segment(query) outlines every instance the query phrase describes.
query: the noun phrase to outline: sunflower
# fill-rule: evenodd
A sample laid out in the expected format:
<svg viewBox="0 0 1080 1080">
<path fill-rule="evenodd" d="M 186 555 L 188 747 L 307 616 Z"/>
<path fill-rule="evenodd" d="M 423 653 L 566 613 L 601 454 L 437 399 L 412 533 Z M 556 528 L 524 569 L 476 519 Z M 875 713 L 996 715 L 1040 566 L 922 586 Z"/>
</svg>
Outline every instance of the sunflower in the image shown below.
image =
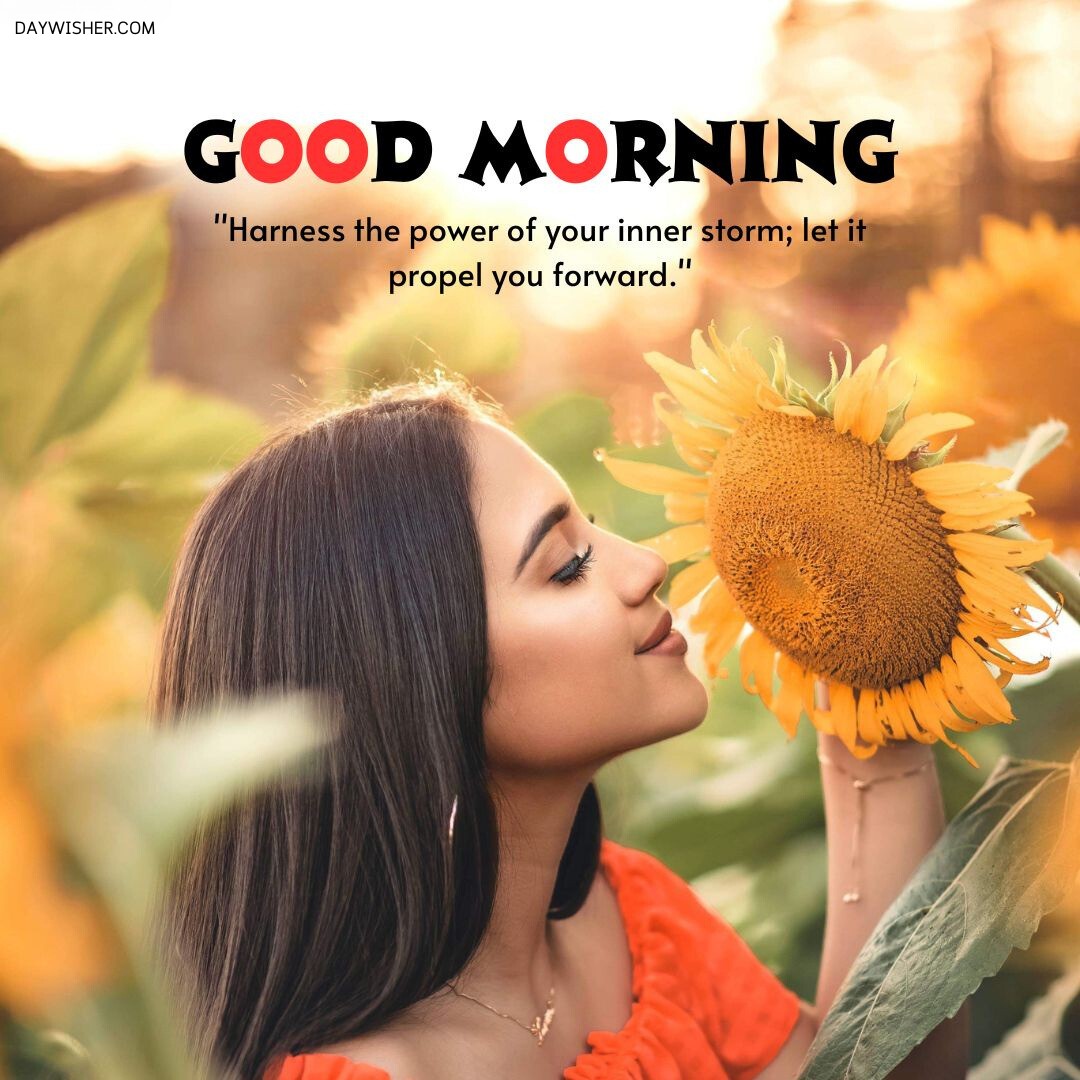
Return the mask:
<svg viewBox="0 0 1080 1080">
<path fill-rule="evenodd" d="M 895 350 L 919 377 L 915 407 L 934 410 L 961 394 L 978 426 L 960 435 L 958 450 L 974 456 L 1011 441 L 1016 435 L 1051 416 L 1064 420 L 1074 432 L 1080 427 L 1080 227 L 1057 228 L 1047 214 L 1037 213 L 1027 226 L 990 215 L 982 218 L 980 252 L 956 265 L 933 270 L 926 286 L 912 290 L 903 316 L 891 339 Z M 1075 478 L 1080 456 L 1074 440 L 1035 468 L 1024 481 L 1040 509 L 1040 522 L 1032 530 L 1055 538 L 1059 546 L 1080 546 L 1080 506 Z"/>
<path fill-rule="evenodd" d="M 832 379 L 817 397 L 789 377 L 783 344 L 774 339 L 771 380 L 739 339 L 725 347 L 712 328 L 693 332 L 690 367 L 655 352 L 644 357 L 671 393 L 656 393 L 653 408 L 691 471 L 597 454 L 618 481 L 639 491 L 663 495 L 667 519 L 676 527 L 643 542 L 671 563 L 692 560 L 671 580 L 669 602 L 676 608 L 700 598 L 689 627 L 705 634 L 705 662 L 710 678 L 722 674 L 720 663 L 749 624 L 739 652 L 743 687 L 761 698 L 792 738 L 804 712 L 816 728 L 838 736 L 857 757 L 869 757 L 888 740 L 941 741 L 976 763 L 949 735 L 1015 719 L 1002 689 L 1014 674 L 1043 671 L 1049 658 L 1028 663 L 1002 642 L 1044 628 L 1058 616 L 1020 571 L 1048 554 L 1052 543 L 999 536 L 1003 522 L 1031 512 L 1029 495 L 999 487 L 1011 470 L 972 462 L 945 462 L 951 443 L 931 454 L 926 440 L 970 425 L 969 418 L 950 411 L 906 417 L 914 383 L 910 375 L 878 347 L 853 370 L 849 352 L 841 374 L 831 354 Z M 814 691 L 817 679 L 829 685 L 829 711 L 817 707 Z"/>
</svg>

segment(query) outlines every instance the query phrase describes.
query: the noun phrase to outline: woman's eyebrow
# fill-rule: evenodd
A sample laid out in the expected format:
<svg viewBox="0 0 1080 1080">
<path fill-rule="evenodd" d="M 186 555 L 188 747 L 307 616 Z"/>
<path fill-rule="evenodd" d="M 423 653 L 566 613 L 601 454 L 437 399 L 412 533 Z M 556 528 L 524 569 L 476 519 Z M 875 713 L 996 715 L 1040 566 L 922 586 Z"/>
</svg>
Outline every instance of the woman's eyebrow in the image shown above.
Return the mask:
<svg viewBox="0 0 1080 1080">
<path fill-rule="evenodd" d="M 564 501 L 550 507 L 536 522 L 531 530 L 522 550 L 514 572 L 514 581 L 519 576 L 526 563 L 549 531 L 557 524 L 567 517 L 570 512 L 569 502 Z"/>
</svg>

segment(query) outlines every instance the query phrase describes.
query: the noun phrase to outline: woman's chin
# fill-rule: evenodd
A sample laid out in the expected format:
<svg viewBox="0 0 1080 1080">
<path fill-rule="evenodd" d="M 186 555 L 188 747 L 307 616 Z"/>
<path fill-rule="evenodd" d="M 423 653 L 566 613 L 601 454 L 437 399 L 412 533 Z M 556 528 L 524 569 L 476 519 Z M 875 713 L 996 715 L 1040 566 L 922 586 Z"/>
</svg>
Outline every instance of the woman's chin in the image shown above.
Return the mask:
<svg viewBox="0 0 1080 1080">
<path fill-rule="evenodd" d="M 644 716 L 638 729 L 643 736 L 638 745 L 649 745 L 690 731 L 700 726 L 708 715 L 709 697 L 706 687 L 694 674 L 684 669 L 681 678 L 669 687 L 662 700 Z"/>
</svg>

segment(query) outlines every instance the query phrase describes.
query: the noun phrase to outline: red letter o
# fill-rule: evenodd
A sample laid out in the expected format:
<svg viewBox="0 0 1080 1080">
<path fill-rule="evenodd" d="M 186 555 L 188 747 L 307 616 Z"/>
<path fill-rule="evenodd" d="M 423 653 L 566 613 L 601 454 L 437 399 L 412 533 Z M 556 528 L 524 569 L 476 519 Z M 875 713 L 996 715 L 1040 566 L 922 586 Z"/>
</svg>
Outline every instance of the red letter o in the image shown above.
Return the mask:
<svg viewBox="0 0 1080 1080">
<path fill-rule="evenodd" d="M 281 120 L 267 119 L 256 123 L 247 130 L 241 143 L 241 159 L 246 170 L 253 179 L 265 183 L 276 183 L 289 178 L 297 171 L 303 158 L 303 147 L 301 139 L 293 127 Z M 277 140 L 283 145 L 283 155 L 277 163 L 267 163 L 261 156 L 262 143 L 271 139 Z"/>
<path fill-rule="evenodd" d="M 607 145 L 604 135 L 597 126 L 586 120 L 577 119 L 565 121 L 554 128 L 548 137 L 545 152 L 548 164 L 553 174 L 565 182 L 578 183 L 590 180 L 599 174 L 607 161 Z M 567 143 L 579 138 L 586 143 L 588 150 L 585 158 L 579 163 L 570 162 L 565 155 Z"/>
<path fill-rule="evenodd" d="M 346 120 L 336 119 L 322 122 L 312 131 L 307 143 L 307 158 L 309 167 L 319 179 L 333 183 L 341 183 L 354 179 L 364 168 L 368 158 L 368 143 L 360 129 L 354 124 Z M 347 144 L 348 153 L 344 161 L 337 163 L 330 161 L 325 154 L 329 142 L 340 138 Z"/>
</svg>

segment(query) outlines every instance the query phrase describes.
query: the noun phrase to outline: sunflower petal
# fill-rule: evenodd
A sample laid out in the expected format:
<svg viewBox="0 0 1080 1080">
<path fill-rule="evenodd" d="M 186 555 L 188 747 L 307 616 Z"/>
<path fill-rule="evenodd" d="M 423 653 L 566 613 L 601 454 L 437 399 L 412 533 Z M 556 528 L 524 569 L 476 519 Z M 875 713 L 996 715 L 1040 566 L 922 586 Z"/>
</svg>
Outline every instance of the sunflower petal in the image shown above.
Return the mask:
<svg viewBox="0 0 1080 1080">
<path fill-rule="evenodd" d="M 980 632 L 962 618 L 957 626 L 958 632 L 981 659 L 998 667 L 1012 674 L 1036 674 L 1046 670 L 1051 658 L 1045 657 L 1035 662 L 1023 661 L 999 642 L 994 641 L 992 645 L 985 643 Z"/>
<path fill-rule="evenodd" d="M 727 443 L 729 435 L 726 431 L 693 423 L 668 403 L 676 401 L 671 395 L 663 392 L 656 392 L 652 399 L 655 414 L 668 430 L 701 451 L 716 451 L 722 449 Z"/>
<path fill-rule="evenodd" d="M 939 740 L 948 742 L 948 740 L 943 728 L 941 711 L 938 702 L 933 699 L 927 689 L 922 678 L 918 678 L 911 681 L 906 687 L 908 700 L 912 708 L 913 713 L 920 726 Z"/>
<path fill-rule="evenodd" d="M 938 434 L 971 426 L 973 422 L 972 418 L 956 413 L 928 413 L 909 419 L 897 432 L 889 442 L 885 450 L 885 457 L 889 460 L 901 460 L 907 456 L 915 446 Z"/>
<path fill-rule="evenodd" d="M 894 358 L 886 368 L 882 376 L 887 388 L 887 400 L 889 411 L 894 410 L 910 401 L 915 389 L 916 377 L 915 371 L 900 361 Z"/>
<path fill-rule="evenodd" d="M 961 717 L 953 706 L 946 691 L 944 677 L 940 669 L 936 669 L 924 676 L 922 680 L 927 692 L 936 707 L 944 725 L 954 730 L 965 732 L 976 730 L 981 726 L 977 721 L 970 721 Z"/>
<path fill-rule="evenodd" d="M 918 721 L 940 741 L 963 756 L 973 766 L 977 768 L 977 764 L 970 754 L 949 737 L 944 730 L 937 705 L 922 681 L 917 679 L 908 685 L 909 697 Z"/>
<path fill-rule="evenodd" d="M 851 376 L 842 377 L 836 388 L 834 399 L 834 422 L 837 431 L 842 433 L 851 432 L 859 423 L 867 396 L 875 384 L 886 351 L 884 346 L 880 346 L 861 362 Z"/>
<path fill-rule="evenodd" d="M 950 533 L 947 538 L 949 544 L 958 552 L 968 553 L 983 559 L 993 560 L 1007 566 L 1016 567 L 1031 565 L 1043 558 L 1053 550 L 1052 540 L 1025 540 L 1002 536 L 992 536 L 982 533 Z"/>
<path fill-rule="evenodd" d="M 857 716 L 854 694 L 851 687 L 841 683 L 830 683 L 830 707 L 828 711 L 832 717 L 836 735 L 853 754 L 857 736 Z"/>
<path fill-rule="evenodd" d="M 757 368 L 758 379 L 739 376 L 730 363 L 730 351 L 717 340 L 711 349 L 698 329 L 691 336 L 691 359 L 695 368 L 709 377 L 716 385 L 726 400 L 729 411 L 736 415 L 749 416 L 757 409 L 755 390 L 765 379 L 764 372 Z"/>
<path fill-rule="evenodd" d="M 885 738 L 876 701 L 876 693 L 870 690 L 860 690 L 857 702 L 856 711 L 856 729 L 859 736 L 864 742 L 879 745 L 885 745 Z"/>
<path fill-rule="evenodd" d="M 981 725 L 993 724 L 997 722 L 994 716 L 978 704 L 965 689 L 956 663 L 951 655 L 944 655 L 940 667 L 947 696 L 955 709 L 965 718 Z"/>
<path fill-rule="evenodd" d="M 1007 508 L 999 507 L 981 514 L 968 515 L 949 513 L 943 514 L 940 519 L 941 523 L 945 528 L 963 531 L 969 531 L 994 527 L 1000 524 L 1034 512 L 1032 506 L 1020 502 L 1011 505 Z"/>
<path fill-rule="evenodd" d="M 710 542 L 708 530 L 703 524 L 691 524 L 677 527 L 655 536 L 639 541 L 641 545 L 659 553 L 669 565 L 683 560 L 694 554 L 707 549 Z"/>
<path fill-rule="evenodd" d="M 686 495 L 680 494 L 664 494 L 665 517 L 674 524 L 698 522 L 703 520 L 706 507 L 705 494 Z"/>
<path fill-rule="evenodd" d="M 960 556 L 959 560 L 965 571 L 985 586 L 999 594 L 1002 599 L 1011 599 L 1020 602 L 1028 602 L 1029 607 L 1040 599 L 1023 573 L 1007 567 L 994 565 L 970 556 Z"/>
<path fill-rule="evenodd" d="M 744 328 L 736 337 L 731 346 L 725 349 L 721 344 L 718 351 L 727 357 L 728 362 L 737 375 L 752 384 L 768 383 L 768 378 L 764 370 L 742 340 L 747 330 Z M 720 345 L 714 322 L 710 327 L 710 337 L 715 345 Z"/>
<path fill-rule="evenodd" d="M 964 593 L 970 596 L 978 602 L 982 602 L 996 612 L 1000 612 L 1001 603 L 1008 604 L 1010 608 L 1029 608 L 1040 611 L 1052 619 L 1057 618 L 1057 612 L 1041 598 L 1020 574 L 1014 574 L 1016 579 L 1007 590 L 1000 582 L 993 585 L 961 569 L 956 572 L 956 577 Z"/>
<path fill-rule="evenodd" d="M 815 728 L 827 734 L 835 734 L 834 726 L 831 715 L 818 709 L 816 699 L 816 688 L 819 677 L 807 671 L 803 682 L 802 695 L 802 705 L 803 711 L 810 719 Z"/>
<path fill-rule="evenodd" d="M 747 692 L 759 695 L 766 707 L 771 707 L 773 696 L 773 680 L 776 657 L 776 648 L 765 636 L 755 629 L 743 642 L 740 651 L 740 665 L 742 673 L 742 685 Z"/>
<path fill-rule="evenodd" d="M 903 686 L 893 687 L 889 693 L 890 697 L 891 714 L 911 739 L 927 744 L 934 742 L 934 736 L 920 726 L 914 714 L 908 693 L 910 683 Z"/>
<path fill-rule="evenodd" d="M 852 434 L 868 445 L 871 445 L 878 440 L 882 433 L 888 413 L 887 389 L 883 383 L 879 382 L 870 388 L 864 400 L 861 412 L 851 430 Z"/>
<path fill-rule="evenodd" d="M 965 494 L 925 496 L 930 503 L 949 514 L 976 515 L 997 511 L 1008 517 L 1010 511 L 1024 507 L 1031 501 L 1031 496 L 1023 493 L 993 489 L 984 489 L 979 491 Z"/>
<path fill-rule="evenodd" d="M 680 404 L 690 412 L 726 426 L 733 426 L 738 416 L 731 408 L 731 404 L 714 381 L 698 371 L 656 352 L 645 353 L 645 360 L 661 378 L 669 391 Z"/>
<path fill-rule="evenodd" d="M 689 495 L 707 493 L 709 478 L 658 464 L 614 458 L 602 450 L 597 452 L 599 458 L 614 478 L 622 484 L 635 490 L 651 494 L 680 494 Z"/>
<path fill-rule="evenodd" d="M 711 626 L 706 636 L 705 651 L 706 666 L 710 677 L 716 678 L 722 662 L 735 644 L 745 624 L 745 620 L 738 608 L 733 610 Z"/>
<path fill-rule="evenodd" d="M 769 349 L 773 362 L 773 371 L 772 386 L 783 399 L 788 399 L 790 383 L 786 353 L 783 341 L 778 337 L 773 337 L 769 344 Z"/>
<path fill-rule="evenodd" d="M 737 606 L 722 579 L 718 576 L 707 588 L 701 597 L 697 609 L 689 618 L 689 628 L 696 633 L 707 631 L 714 624 L 727 617 Z"/>
<path fill-rule="evenodd" d="M 773 703 L 772 710 L 790 739 L 795 736 L 803 708 L 803 694 L 806 675 L 803 669 L 787 655 L 780 653 L 778 657 L 777 672 L 780 682 L 780 688 Z"/>
<path fill-rule="evenodd" d="M 953 642 L 952 653 L 965 689 L 975 702 L 1001 722 L 1012 722 L 1015 718 L 1008 700 L 981 659 L 962 638 L 956 637 Z"/>
<path fill-rule="evenodd" d="M 914 485 L 929 494 L 952 494 L 974 490 L 999 483 L 1010 478 L 1012 474 L 1009 468 L 992 466 L 973 462 L 951 462 L 920 469 L 911 472 L 911 481 Z"/>
<path fill-rule="evenodd" d="M 669 591 L 669 604 L 674 608 L 682 607 L 704 590 L 717 575 L 715 566 L 710 558 L 706 558 L 685 568 L 672 578 Z"/>
<path fill-rule="evenodd" d="M 781 397 L 772 386 L 767 384 L 759 384 L 755 389 L 755 402 L 761 408 L 771 410 L 775 410 L 789 404 L 786 398 Z"/>
</svg>

